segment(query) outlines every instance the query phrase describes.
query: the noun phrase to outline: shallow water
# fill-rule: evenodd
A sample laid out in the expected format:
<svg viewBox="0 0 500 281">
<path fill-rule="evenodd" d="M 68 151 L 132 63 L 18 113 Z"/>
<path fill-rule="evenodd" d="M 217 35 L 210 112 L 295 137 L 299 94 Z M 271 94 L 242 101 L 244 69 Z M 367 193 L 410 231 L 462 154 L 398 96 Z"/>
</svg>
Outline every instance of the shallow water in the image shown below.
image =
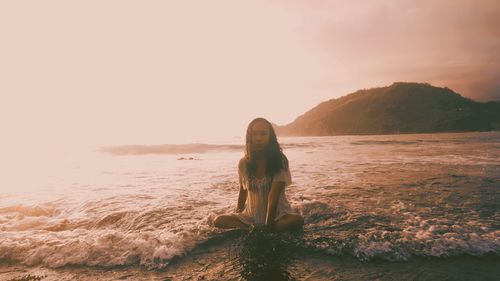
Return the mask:
<svg viewBox="0 0 500 281">
<path fill-rule="evenodd" d="M 492 279 L 500 273 L 497 268 L 500 250 L 500 132 L 482 133 L 284 138 L 280 140 L 289 160 L 294 183 L 286 190 L 290 201 L 305 218 L 306 225 L 302 232 L 278 235 L 254 232 L 216 230 L 211 225 L 214 216 L 234 210 L 237 198 L 237 163 L 242 154 L 242 144 L 237 139 L 208 145 L 170 146 L 138 146 L 132 151 L 127 147 L 84 152 L 33 180 L 27 170 L 24 178 L 2 182 L 2 192 L 0 199 L 0 278 L 10 279 L 30 272 L 44 274 L 56 281 L 96 275 L 108 280 L 150 278 L 239 280 L 353 280 L 366 279 L 401 280 L 401 276 L 411 280 L 452 280 Z"/>
</svg>

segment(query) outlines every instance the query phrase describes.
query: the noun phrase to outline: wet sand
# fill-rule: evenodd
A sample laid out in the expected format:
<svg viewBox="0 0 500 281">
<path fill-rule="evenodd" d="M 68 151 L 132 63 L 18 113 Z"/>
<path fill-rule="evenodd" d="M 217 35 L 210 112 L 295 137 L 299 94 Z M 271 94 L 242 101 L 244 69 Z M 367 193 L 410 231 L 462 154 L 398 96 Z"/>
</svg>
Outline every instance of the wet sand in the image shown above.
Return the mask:
<svg viewBox="0 0 500 281">
<path fill-rule="evenodd" d="M 450 258 L 419 258 L 408 261 L 393 262 L 384 260 L 361 261 L 351 257 L 326 255 L 318 252 L 297 253 L 292 241 L 301 234 L 294 234 L 283 240 L 280 234 L 247 233 L 243 231 L 229 231 L 217 238 L 200 245 L 187 254 L 173 259 L 162 268 L 153 269 L 140 266 L 108 267 L 66 266 L 60 268 L 28 267 L 13 263 L 3 263 L 0 267 L 0 280 L 7 280 L 113 280 L 273 280 L 496 280 L 500 272 L 498 266 L 500 258 L 494 254 L 481 257 L 461 256 Z"/>
</svg>

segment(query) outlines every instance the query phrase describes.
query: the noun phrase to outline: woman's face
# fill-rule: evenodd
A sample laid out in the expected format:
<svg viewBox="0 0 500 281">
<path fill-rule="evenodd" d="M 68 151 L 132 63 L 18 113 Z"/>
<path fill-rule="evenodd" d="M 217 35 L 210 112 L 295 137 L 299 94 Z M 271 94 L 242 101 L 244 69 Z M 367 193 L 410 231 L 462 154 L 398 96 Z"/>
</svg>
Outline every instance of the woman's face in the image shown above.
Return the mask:
<svg viewBox="0 0 500 281">
<path fill-rule="evenodd" d="M 252 150 L 256 151 L 260 151 L 265 150 L 267 146 L 269 143 L 270 136 L 270 132 L 269 125 L 266 123 L 262 121 L 257 121 L 252 125 L 251 132 L 251 142 Z"/>
</svg>

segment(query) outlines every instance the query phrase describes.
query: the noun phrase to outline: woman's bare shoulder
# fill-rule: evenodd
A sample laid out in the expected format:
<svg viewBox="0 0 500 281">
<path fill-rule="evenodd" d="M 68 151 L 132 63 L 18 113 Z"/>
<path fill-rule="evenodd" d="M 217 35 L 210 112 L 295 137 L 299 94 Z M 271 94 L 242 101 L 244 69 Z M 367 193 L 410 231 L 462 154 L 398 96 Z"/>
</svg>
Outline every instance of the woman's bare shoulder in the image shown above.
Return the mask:
<svg viewBox="0 0 500 281">
<path fill-rule="evenodd" d="M 238 166 L 238 170 L 240 171 L 244 171 L 244 170 L 246 167 L 246 161 L 245 157 L 242 157 L 239 161 Z"/>
</svg>

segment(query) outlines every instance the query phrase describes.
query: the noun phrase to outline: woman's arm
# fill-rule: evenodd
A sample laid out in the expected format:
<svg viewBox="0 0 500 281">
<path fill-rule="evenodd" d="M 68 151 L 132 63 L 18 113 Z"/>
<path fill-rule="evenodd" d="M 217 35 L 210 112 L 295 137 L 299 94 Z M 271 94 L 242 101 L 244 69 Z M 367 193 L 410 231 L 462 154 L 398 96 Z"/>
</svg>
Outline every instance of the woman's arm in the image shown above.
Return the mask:
<svg viewBox="0 0 500 281">
<path fill-rule="evenodd" d="M 272 185 L 271 189 L 268 196 L 268 202 L 266 218 L 266 225 L 271 228 L 273 227 L 275 221 L 274 221 L 276 214 L 277 207 L 279 195 L 285 187 L 285 183 L 283 182 L 274 182 Z"/>
<path fill-rule="evenodd" d="M 244 189 L 240 186 L 239 194 L 238 199 L 237 207 L 236 212 L 240 213 L 241 212 L 244 210 L 248 193 L 247 190 Z"/>
<path fill-rule="evenodd" d="M 244 165 L 245 165 L 244 158 L 241 158 L 238 164 L 238 168 L 239 186 L 240 186 L 237 205 L 236 212 L 240 213 L 244 210 L 248 193 L 248 192 L 243 186 L 243 177 L 244 171 L 243 173 Z"/>
</svg>

